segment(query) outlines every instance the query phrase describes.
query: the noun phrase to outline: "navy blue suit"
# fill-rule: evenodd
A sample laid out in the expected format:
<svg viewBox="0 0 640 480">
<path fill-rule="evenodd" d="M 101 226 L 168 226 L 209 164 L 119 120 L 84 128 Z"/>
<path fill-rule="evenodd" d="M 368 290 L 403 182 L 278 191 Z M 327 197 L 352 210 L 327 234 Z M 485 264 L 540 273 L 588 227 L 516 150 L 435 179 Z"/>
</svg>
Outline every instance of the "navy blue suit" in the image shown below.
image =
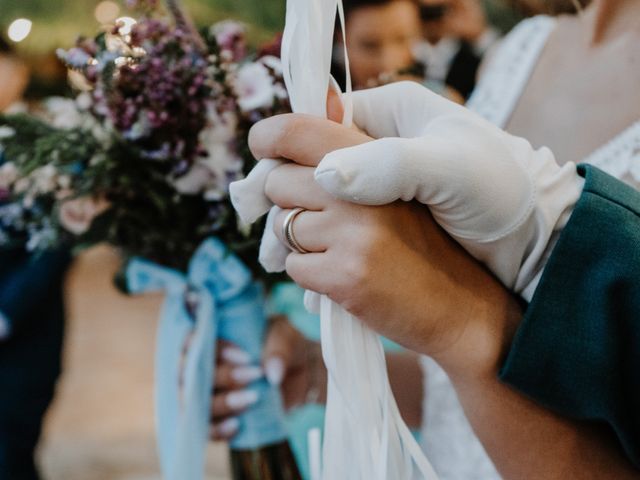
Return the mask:
<svg viewBox="0 0 640 480">
<path fill-rule="evenodd" d="M 32 257 L 22 250 L 0 250 L 0 311 L 9 321 L 11 330 L 8 339 L 0 340 L 0 480 L 34 480 L 39 478 L 34 463 L 33 453 L 40 435 L 43 417 L 53 397 L 57 379 L 61 370 L 61 359 L 64 325 L 63 277 L 70 262 L 70 254 L 65 251 L 51 251 Z"/>
</svg>

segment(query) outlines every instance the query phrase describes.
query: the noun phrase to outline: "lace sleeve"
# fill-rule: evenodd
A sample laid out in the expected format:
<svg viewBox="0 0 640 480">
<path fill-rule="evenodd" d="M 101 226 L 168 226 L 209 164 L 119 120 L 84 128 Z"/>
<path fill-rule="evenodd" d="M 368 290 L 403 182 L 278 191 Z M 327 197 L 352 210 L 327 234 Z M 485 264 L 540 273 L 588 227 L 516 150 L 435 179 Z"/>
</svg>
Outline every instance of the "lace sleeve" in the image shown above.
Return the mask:
<svg viewBox="0 0 640 480">
<path fill-rule="evenodd" d="M 543 49 L 549 35 L 557 23 L 554 18 L 546 16 L 538 16 L 523 21 L 519 24 L 504 38 L 483 68 L 483 73 L 474 92 L 468 102 L 467 106 L 497 126 L 504 127 L 517 103 L 525 87 Z"/>
<path fill-rule="evenodd" d="M 622 133 L 584 159 L 583 162 L 596 166 L 610 175 L 623 181 L 640 191 L 640 121 L 638 121 Z"/>
</svg>

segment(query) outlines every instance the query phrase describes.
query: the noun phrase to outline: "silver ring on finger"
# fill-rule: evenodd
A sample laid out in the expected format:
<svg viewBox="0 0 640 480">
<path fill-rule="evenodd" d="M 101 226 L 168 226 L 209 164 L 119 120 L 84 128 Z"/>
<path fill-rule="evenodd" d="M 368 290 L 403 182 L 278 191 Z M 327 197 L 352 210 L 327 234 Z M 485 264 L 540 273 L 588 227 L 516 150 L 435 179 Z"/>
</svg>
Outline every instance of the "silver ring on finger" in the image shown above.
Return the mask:
<svg viewBox="0 0 640 480">
<path fill-rule="evenodd" d="M 294 233 L 293 227 L 294 221 L 300 213 L 307 211 L 307 209 L 297 207 L 290 212 L 286 217 L 283 223 L 282 232 L 283 237 L 288 247 L 293 251 L 302 254 L 310 253 L 311 252 L 303 248 L 297 240 Z"/>
</svg>

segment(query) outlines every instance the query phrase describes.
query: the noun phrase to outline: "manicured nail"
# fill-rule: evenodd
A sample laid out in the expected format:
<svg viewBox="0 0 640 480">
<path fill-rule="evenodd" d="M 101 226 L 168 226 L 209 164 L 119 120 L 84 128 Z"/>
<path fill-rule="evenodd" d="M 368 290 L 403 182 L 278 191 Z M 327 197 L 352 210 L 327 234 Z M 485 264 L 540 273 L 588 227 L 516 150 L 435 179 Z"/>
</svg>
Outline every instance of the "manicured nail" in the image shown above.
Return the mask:
<svg viewBox="0 0 640 480">
<path fill-rule="evenodd" d="M 238 418 L 233 417 L 225 420 L 219 424 L 214 427 L 214 432 L 217 436 L 226 437 L 232 436 L 240 427 L 240 422 Z"/>
<path fill-rule="evenodd" d="M 243 366 L 235 368 L 231 371 L 231 376 L 236 383 L 243 384 L 248 384 L 262 377 L 263 375 L 263 371 L 261 367 L 255 366 Z"/>
<path fill-rule="evenodd" d="M 246 352 L 236 347 L 227 347 L 222 350 L 221 355 L 224 360 L 230 363 L 237 365 L 247 365 L 251 363 L 251 356 Z"/>
<path fill-rule="evenodd" d="M 278 357 L 273 357 L 268 359 L 265 363 L 265 372 L 267 379 L 271 385 L 275 386 L 279 386 L 282 382 L 284 378 L 285 369 L 283 360 Z"/>
<path fill-rule="evenodd" d="M 253 390 L 243 390 L 239 391 L 235 391 L 228 394 L 226 398 L 226 402 L 229 408 L 233 410 L 241 410 L 246 408 L 254 404 L 258 401 L 259 396 L 257 391 Z"/>
</svg>

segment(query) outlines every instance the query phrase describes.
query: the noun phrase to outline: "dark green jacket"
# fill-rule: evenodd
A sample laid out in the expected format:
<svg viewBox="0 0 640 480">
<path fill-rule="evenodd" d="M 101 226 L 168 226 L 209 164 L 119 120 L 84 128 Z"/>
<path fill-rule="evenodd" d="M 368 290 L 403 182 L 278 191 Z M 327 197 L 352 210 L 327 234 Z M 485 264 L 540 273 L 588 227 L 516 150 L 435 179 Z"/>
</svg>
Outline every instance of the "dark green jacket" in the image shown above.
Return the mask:
<svg viewBox="0 0 640 480">
<path fill-rule="evenodd" d="M 593 167 L 580 166 L 579 170 L 586 180 L 584 191 L 551 256 L 501 372 L 502 379 L 536 401 L 566 416 L 603 423 L 611 428 L 630 460 L 640 469 L 640 193 Z"/>
</svg>

